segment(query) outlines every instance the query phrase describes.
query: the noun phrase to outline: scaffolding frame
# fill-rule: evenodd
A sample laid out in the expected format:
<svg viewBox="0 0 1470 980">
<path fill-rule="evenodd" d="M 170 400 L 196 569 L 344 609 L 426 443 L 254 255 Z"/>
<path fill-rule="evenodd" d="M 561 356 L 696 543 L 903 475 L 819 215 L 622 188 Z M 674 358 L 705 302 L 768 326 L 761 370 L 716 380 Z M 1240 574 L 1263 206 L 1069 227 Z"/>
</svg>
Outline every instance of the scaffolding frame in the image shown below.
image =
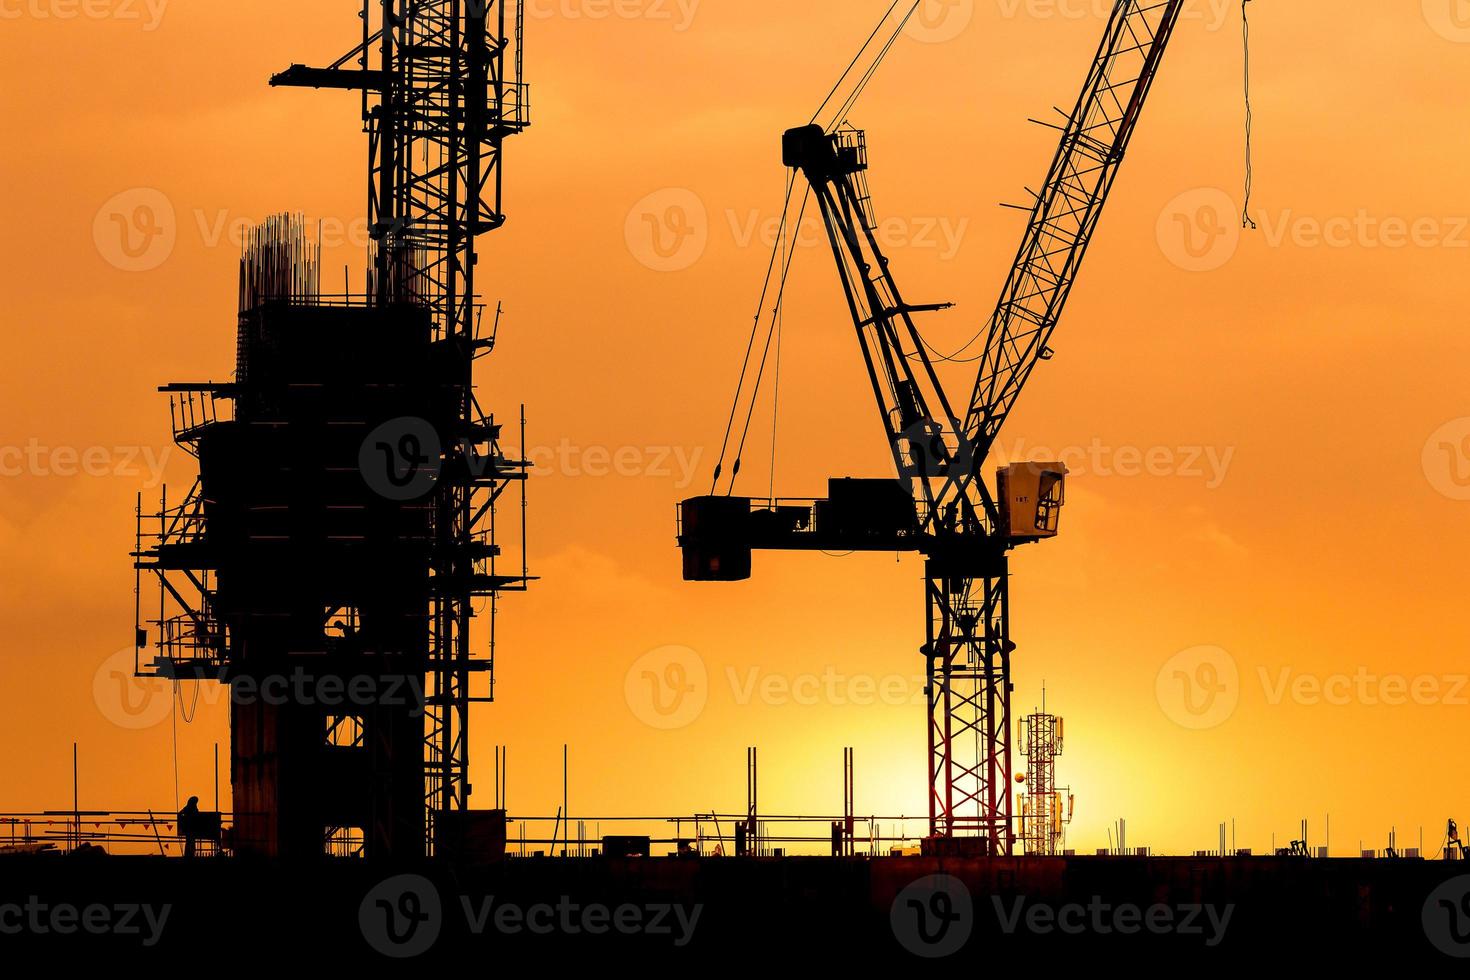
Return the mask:
<svg viewBox="0 0 1470 980">
<path fill-rule="evenodd" d="M 502 143 L 530 125 L 528 87 L 523 80 L 524 0 L 363 0 L 361 42 L 324 69 L 294 65 L 271 79 L 272 86 L 359 89 L 369 147 L 368 224 L 375 246 L 368 290 L 376 303 L 415 302 L 431 310 L 436 337 L 461 351 L 462 373 L 453 380 L 460 430 L 444 438 L 443 474 L 435 495 L 425 755 L 428 851 L 435 850 L 435 812 L 469 809 L 469 705 L 493 700 L 495 600 L 502 591 L 522 591 L 529 581 L 524 560 L 518 574 L 502 574 L 496 567 L 495 506 L 509 482 L 524 483 L 530 463 L 507 457 L 499 448 L 500 429 L 475 399 L 473 361 L 494 349 L 494 334 L 481 336 L 482 307 L 476 297 L 477 236 L 502 226 Z M 490 600 L 490 638 L 483 654 L 471 648 L 471 622 L 478 597 Z M 485 694 L 472 694 L 471 675 L 487 676 Z"/>
</svg>

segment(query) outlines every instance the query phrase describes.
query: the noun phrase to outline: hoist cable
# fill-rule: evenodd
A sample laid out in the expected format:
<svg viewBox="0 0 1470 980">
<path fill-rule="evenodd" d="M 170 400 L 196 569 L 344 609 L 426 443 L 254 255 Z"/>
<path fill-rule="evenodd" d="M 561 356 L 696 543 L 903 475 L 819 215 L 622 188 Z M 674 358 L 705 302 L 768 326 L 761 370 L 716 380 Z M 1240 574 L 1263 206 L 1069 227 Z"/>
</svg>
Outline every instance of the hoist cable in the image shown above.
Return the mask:
<svg viewBox="0 0 1470 980">
<path fill-rule="evenodd" d="M 1248 4 L 1251 0 L 1242 0 L 1242 26 L 1244 57 L 1245 136 L 1245 181 L 1244 202 L 1242 212 L 1242 228 L 1257 229 L 1256 221 L 1250 216 L 1250 206 L 1253 187 L 1253 162 L 1252 141 L 1253 115 L 1250 92 L 1250 29 L 1248 15 Z"/>
<path fill-rule="evenodd" d="M 789 175 L 778 242 L 772 251 L 733 401 L 711 485 L 711 494 L 717 492 L 730 440 L 749 369 L 755 341 L 778 253 L 784 244 L 791 199 L 794 189 L 795 171 Z M 771 327 L 767 335 L 730 477 L 729 493 L 733 493 L 734 483 L 740 468 L 745 444 L 773 338 L 778 334 L 781 302 L 795 249 L 789 249 L 785 253 L 776 304 L 773 308 Z M 829 130 L 851 110 L 923 0 L 915 0 L 838 111 Z M 810 124 L 815 124 L 880 33 L 884 25 L 890 21 L 902 0 L 894 0 L 813 115 Z M 797 220 L 798 228 L 811 192 L 807 187 Z M 775 422 L 773 418 L 772 463 L 774 468 L 775 444 Z M 779 379 L 779 346 L 775 376 Z"/>
<path fill-rule="evenodd" d="M 711 494 L 715 493 L 722 471 L 734 420 L 737 413 L 753 349 L 763 312 L 778 254 L 777 248 L 773 247 L 755 312 L 748 344 L 722 442 L 720 454 L 712 479 Z M 788 176 L 780 228 L 783 235 L 795 182 L 794 170 Z"/>
<path fill-rule="evenodd" d="M 809 124 L 815 124 L 819 116 L 839 90 L 846 79 L 881 29 L 883 24 L 891 17 L 901 0 L 893 0 L 892 4 L 849 64 L 841 74 L 831 90 L 813 115 Z"/>
<path fill-rule="evenodd" d="M 179 808 L 179 784 L 178 746 L 177 729 L 178 700 L 171 697 L 171 736 L 175 806 L 176 812 Z M 177 680 L 175 680 L 175 688 L 177 688 Z"/>
<path fill-rule="evenodd" d="M 833 131 L 852 109 L 898 39 L 907 24 L 919 7 L 921 0 L 916 0 L 908 12 L 899 22 L 894 31 L 835 116 L 830 125 L 825 128 L 829 131 Z"/>
<path fill-rule="evenodd" d="M 774 325 L 776 350 L 775 367 L 773 382 L 771 444 L 771 457 L 769 471 L 768 498 L 775 500 L 774 488 L 778 445 L 777 439 L 779 416 L 780 375 L 784 318 L 784 306 L 777 306 Z M 794 240 L 788 248 L 784 235 L 781 242 L 783 264 L 789 264 L 790 249 L 795 247 Z M 800 233 L 799 225 L 796 234 Z"/>
<path fill-rule="evenodd" d="M 752 390 L 750 402 L 731 473 L 728 493 L 733 493 L 735 481 L 738 476 L 758 394 L 770 351 L 777 316 L 783 303 L 785 290 L 796 248 L 789 250 L 784 264 L 772 313 L 771 328 L 768 333 Z M 799 229 L 810 197 L 810 187 L 803 197 L 794 226 Z"/>
</svg>

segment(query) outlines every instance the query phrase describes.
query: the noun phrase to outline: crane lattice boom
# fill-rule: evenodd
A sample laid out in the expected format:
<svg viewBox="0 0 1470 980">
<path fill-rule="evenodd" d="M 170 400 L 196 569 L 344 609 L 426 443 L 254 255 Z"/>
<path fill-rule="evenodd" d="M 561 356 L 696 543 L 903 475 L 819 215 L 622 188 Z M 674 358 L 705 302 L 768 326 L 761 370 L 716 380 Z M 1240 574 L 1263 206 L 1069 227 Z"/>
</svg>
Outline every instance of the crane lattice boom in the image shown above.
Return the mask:
<svg viewBox="0 0 1470 980">
<path fill-rule="evenodd" d="M 966 421 L 966 437 L 977 473 L 1037 363 L 1050 356 L 1049 341 L 1061 315 L 1167 45 L 1182 8 L 1182 0 L 1120 0 L 1115 5 L 1104 38 L 1075 109 L 1063 127 L 1059 147 L 1035 204 L 1016 259 L 988 327 L 987 341 Z"/>
</svg>

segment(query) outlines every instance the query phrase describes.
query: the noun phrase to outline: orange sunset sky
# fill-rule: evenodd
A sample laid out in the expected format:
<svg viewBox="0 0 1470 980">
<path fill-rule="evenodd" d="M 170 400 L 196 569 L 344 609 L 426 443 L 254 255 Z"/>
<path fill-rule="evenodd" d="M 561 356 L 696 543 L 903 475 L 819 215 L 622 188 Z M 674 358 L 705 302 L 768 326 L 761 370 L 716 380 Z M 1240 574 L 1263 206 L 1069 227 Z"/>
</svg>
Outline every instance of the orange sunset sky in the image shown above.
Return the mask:
<svg viewBox="0 0 1470 980">
<path fill-rule="evenodd" d="M 1470 736 L 1463 573 L 1470 539 L 1470 336 L 1462 314 L 1469 295 L 1470 11 L 1458 0 L 1251 2 L 1256 231 L 1235 232 L 1245 173 L 1239 3 L 1190 0 L 1054 344 L 999 441 L 1007 458 L 1064 456 L 1074 469 L 1060 538 L 1016 553 L 1012 591 L 1017 714 L 1047 696 L 1069 736 L 1058 775 L 1078 796 L 1068 847 L 1107 847 L 1109 824 L 1126 817 L 1129 843 L 1175 852 L 1215 846 L 1218 822 L 1235 819 L 1239 846 L 1262 850 L 1331 815 L 1333 853 L 1386 845 L 1389 828 L 1435 852 L 1447 816 L 1470 817 L 1460 758 Z M 511 816 L 553 813 L 560 804 L 562 743 L 570 744 L 572 817 L 743 809 L 745 746 L 760 746 L 763 811 L 839 813 L 842 747 L 854 746 L 859 813 L 925 813 L 921 566 L 917 557 L 758 554 L 752 581 L 724 586 L 680 582 L 673 504 L 708 487 L 782 197 L 779 132 L 806 121 L 889 0 L 529 0 L 526 53 L 534 126 L 506 147 L 506 228 L 482 239 L 481 290 L 505 308 L 499 351 L 483 365 L 481 400 L 510 421 L 524 402 L 535 460 L 528 537 L 535 589 L 501 602 L 497 703 L 474 714 L 476 802 L 492 805 L 493 745 L 508 745 Z M 298 211 L 323 230 L 327 286 L 361 275 L 366 152 L 354 95 L 267 88 L 272 71 L 336 58 L 359 32 L 354 1 L 0 0 L 5 145 L 0 447 L 1 811 L 70 807 L 72 741 L 79 741 L 83 808 L 173 809 L 175 727 L 180 791 L 210 800 L 212 746 L 228 739 L 223 693 L 203 687 L 191 723 L 171 715 L 167 690 L 119 685 L 116 666 L 131 657 L 133 502 L 187 489 L 193 460 L 170 447 L 162 382 L 227 378 L 232 367 L 239 230 L 277 211 Z M 869 131 L 872 188 L 897 278 L 911 301 L 958 304 L 922 322 L 934 347 L 958 348 L 990 314 L 1025 217 L 1004 208 L 1042 180 L 1056 134 L 1026 121 L 1072 105 L 1104 23 L 1102 0 L 967 0 L 933 5 L 898 43 L 850 120 Z M 822 494 L 826 477 L 891 471 L 830 258 L 809 215 L 786 298 L 774 488 L 787 496 Z M 769 400 L 758 411 L 739 489 L 762 496 L 771 484 Z M 673 723 L 650 705 L 643 679 L 682 667 L 698 687 Z M 145 204 L 155 219 L 147 242 L 119 234 Z M 960 399 L 973 381 L 963 364 L 943 373 Z"/>
</svg>

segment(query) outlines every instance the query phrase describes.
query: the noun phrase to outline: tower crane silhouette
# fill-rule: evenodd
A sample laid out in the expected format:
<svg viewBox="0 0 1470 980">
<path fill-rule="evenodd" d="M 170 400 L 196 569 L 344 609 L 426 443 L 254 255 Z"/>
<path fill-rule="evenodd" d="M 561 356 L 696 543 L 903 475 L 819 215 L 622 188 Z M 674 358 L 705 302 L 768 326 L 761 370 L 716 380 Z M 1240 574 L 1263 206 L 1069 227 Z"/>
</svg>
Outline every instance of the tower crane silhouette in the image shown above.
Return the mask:
<svg viewBox="0 0 1470 980">
<path fill-rule="evenodd" d="M 993 491 L 981 471 L 1033 370 L 1052 355 L 1052 339 L 1182 9 L 1183 0 L 1116 0 L 1074 109 L 1059 126 L 1060 143 L 1034 204 L 1020 246 L 988 325 L 972 394 L 960 413 L 943 388 L 914 317 L 941 306 L 905 301 L 880 246 L 865 176 L 868 166 L 865 134 L 845 126 L 806 125 L 783 134 L 783 163 L 804 176 L 819 207 L 898 479 L 832 479 L 825 499 L 759 499 L 715 492 L 680 504 L 679 538 L 686 581 L 729 581 L 749 578 L 753 550 L 910 551 L 924 556 L 926 586 L 925 666 L 929 757 L 929 848 L 937 852 L 1009 855 L 1016 840 L 1012 822 L 1011 641 L 1008 556 L 1015 547 L 1056 536 L 1065 495 L 1066 467 L 1060 463 L 1015 463 L 999 468 Z"/>
</svg>

